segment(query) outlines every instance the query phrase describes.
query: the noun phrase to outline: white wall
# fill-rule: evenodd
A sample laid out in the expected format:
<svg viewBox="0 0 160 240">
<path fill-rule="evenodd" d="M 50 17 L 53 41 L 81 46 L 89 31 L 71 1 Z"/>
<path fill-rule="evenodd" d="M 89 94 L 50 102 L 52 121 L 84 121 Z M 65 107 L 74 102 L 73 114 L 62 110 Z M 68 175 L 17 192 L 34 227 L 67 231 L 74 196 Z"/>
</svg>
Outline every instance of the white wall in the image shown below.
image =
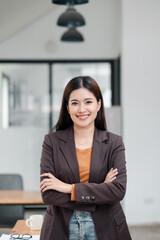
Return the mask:
<svg viewBox="0 0 160 240">
<path fill-rule="evenodd" d="M 160 222 L 160 193 L 159 189 L 160 179 L 159 173 L 160 163 L 160 139 L 160 93 L 160 69 L 159 65 L 160 55 L 160 30 L 159 26 L 160 20 L 160 0 L 123 0 L 122 3 L 122 94 L 123 116 L 123 133 L 126 146 L 128 175 L 128 185 L 127 194 L 125 200 L 125 210 L 130 224 Z"/>
<path fill-rule="evenodd" d="M 22 127 L 20 128 L 16 127 L 8 130 L 4 130 L 0 129 L 0 160 L 1 164 L 0 173 L 14 173 L 21 174 L 23 178 L 24 188 L 26 190 L 39 190 L 40 172 L 40 164 L 41 148 L 44 137 L 48 130 L 47 128 L 29 128 L 27 129 Z"/>
</svg>

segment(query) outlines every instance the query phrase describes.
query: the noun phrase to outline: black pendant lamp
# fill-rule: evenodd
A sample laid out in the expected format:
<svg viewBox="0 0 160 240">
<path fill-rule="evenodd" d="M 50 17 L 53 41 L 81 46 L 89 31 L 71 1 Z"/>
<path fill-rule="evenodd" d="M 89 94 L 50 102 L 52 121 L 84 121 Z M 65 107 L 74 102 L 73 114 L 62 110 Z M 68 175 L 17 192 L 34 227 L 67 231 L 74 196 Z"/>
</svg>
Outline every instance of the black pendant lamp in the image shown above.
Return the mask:
<svg viewBox="0 0 160 240">
<path fill-rule="evenodd" d="M 76 9 L 72 7 L 68 7 L 68 8 L 65 12 L 61 14 L 59 18 L 58 17 L 57 25 L 64 27 L 73 28 L 81 26 L 84 26 L 85 25 L 85 21 L 82 15 L 76 11 Z"/>
<path fill-rule="evenodd" d="M 61 40 L 61 41 L 68 42 L 83 42 L 84 40 L 84 39 L 81 33 L 79 32 L 74 28 L 70 28 L 62 35 Z"/>
<path fill-rule="evenodd" d="M 52 3 L 56 4 L 65 5 L 72 5 L 83 4 L 88 3 L 88 0 L 52 0 Z"/>
</svg>

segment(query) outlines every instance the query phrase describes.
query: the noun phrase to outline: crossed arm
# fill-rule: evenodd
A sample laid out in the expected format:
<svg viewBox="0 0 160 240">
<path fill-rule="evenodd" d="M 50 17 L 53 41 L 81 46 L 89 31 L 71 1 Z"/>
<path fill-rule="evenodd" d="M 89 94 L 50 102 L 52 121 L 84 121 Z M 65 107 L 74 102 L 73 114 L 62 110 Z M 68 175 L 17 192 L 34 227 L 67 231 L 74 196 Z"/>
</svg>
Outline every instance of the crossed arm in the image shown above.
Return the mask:
<svg viewBox="0 0 160 240">
<path fill-rule="evenodd" d="M 45 204 L 58 206 L 72 209 L 76 210 L 89 211 L 94 211 L 96 206 L 100 204 L 108 204 L 118 202 L 122 200 L 125 194 L 126 186 L 126 177 L 125 156 L 124 151 L 125 149 L 122 141 L 120 137 L 118 137 L 115 143 L 111 152 L 112 154 L 111 156 L 112 160 L 109 165 L 112 167 L 106 176 L 104 182 L 100 183 L 79 183 L 75 184 L 76 197 L 76 201 L 71 201 L 71 195 L 72 185 L 62 181 L 55 177 L 55 172 L 53 164 L 53 151 L 52 144 L 49 138 L 46 136 L 43 146 L 42 156 L 41 163 L 41 179 L 40 188 L 42 195 L 43 200 Z M 87 196 L 93 196 L 95 197 L 94 201 L 83 200 L 83 203 L 80 199 L 80 195 Z"/>
<path fill-rule="evenodd" d="M 68 184 L 63 182 L 54 176 L 50 173 L 45 173 L 40 176 L 42 177 L 46 177 L 41 181 L 40 186 L 40 191 L 43 192 L 47 191 L 48 190 L 55 190 L 62 193 L 71 193 L 72 188 L 72 184 Z M 111 169 L 106 176 L 104 183 L 109 183 L 113 182 L 116 178 L 117 173 L 118 175 L 118 170 L 116 169 L 111 168 Z"/>
</svg>

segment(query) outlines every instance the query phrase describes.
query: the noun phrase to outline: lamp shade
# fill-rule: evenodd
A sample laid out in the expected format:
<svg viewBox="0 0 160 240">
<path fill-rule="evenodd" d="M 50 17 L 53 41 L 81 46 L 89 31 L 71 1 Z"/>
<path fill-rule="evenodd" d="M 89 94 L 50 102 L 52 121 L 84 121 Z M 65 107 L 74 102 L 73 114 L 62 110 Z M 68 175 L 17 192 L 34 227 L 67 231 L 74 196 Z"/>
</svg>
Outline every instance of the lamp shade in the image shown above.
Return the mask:
<svg viewBox="0 0 160 240">
<path fill-rule="evenodd" d="M 85 25 L 85 21 L 82 15 L 76 11 L 73 7 L 68 7 L 68 8 L 65 12 L 61 14 L 59 18 L 58 17 L 57 25 L 65 27 L 72 28 L 81 26 Z"/>
<path fill-rule="evenodd" d="M 72 5 L 83 4 L 88 3 L 88 0 L 52 0 L 52 3 L 56 4 L 65 5 Z"/>
<path fill-rule="evenodd" d="M 84 39 L 81 33 L 79 32 L 74 28 L 72 28 L 68 29 L 63 35 L 62 34 L 61 41 L 70 42 L 80 42 L 84 41 Z"/>
</svg>

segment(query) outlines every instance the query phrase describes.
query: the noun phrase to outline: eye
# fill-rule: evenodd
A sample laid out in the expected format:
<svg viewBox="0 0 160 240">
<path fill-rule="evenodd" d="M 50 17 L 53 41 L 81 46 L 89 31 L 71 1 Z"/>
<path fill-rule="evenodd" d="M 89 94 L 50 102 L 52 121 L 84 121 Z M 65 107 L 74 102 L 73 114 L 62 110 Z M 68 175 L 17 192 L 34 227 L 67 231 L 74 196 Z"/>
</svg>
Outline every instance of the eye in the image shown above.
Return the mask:
<svg viewBox="0 0 160 240">
<path fill-rule="evenodd" d="M 77 105 L 79 103 L 75 102 L 72 102 L 71 105 Z"/>
<path fill-rule="evenodd" d="M 89 100 L 85 102 L 87 103 L 85 104 L 91 104 L 93 102 Z"/>
</svg>

